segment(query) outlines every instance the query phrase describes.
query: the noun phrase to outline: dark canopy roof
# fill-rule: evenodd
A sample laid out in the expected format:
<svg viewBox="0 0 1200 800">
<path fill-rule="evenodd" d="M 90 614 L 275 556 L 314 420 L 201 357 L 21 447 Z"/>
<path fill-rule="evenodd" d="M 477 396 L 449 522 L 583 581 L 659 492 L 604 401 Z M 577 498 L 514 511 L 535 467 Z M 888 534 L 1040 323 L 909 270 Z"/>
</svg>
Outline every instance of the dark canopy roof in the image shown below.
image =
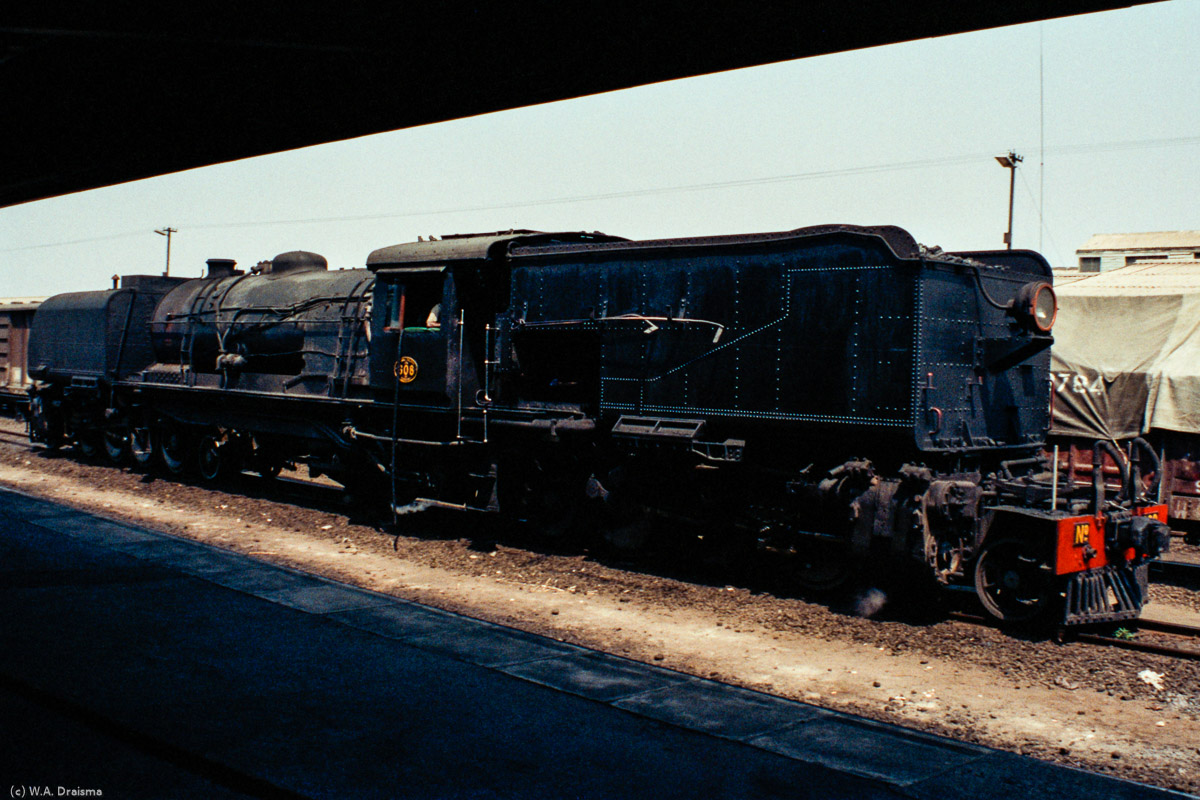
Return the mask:
<svg viewBox="0 0 1200 800">
<path fill-rule="evenodd" d="M 0 206 L 276 151 L 677 78 L 864 47 L 1138 4 L 1142 0 L 1012 0 L 1002 3 L 909 4 L 868 0 L 853 2 L 776 0 L 756 3 L 594 3 L 532 2 L 501 4 L 371 2 L 263 4 L 226 0 L 194 0 L 181 4 L 75 3 L 65 11 L 56 3 L 9 3 L 0 22 L 0 96 L 4 101 L 6 150 L 0 180 Z"/>
</svg>

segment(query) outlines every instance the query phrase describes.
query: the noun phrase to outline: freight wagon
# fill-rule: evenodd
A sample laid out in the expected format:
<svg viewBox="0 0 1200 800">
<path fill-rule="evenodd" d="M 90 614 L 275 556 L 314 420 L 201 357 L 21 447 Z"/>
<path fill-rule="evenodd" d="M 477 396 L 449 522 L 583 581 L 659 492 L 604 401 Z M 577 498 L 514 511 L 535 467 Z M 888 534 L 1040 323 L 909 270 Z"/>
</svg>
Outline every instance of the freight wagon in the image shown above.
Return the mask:
<svg viewBox="0 0 1200 800">
<path fill-rule="evenodd" d="M 23 408 L 28 402 L 28 391 L 32 382 L 28 372 L 27 357 L 28 335 L 34 313 L 44 298 L 38 297 L 0 298 L 0 406 L 11 412 Z"/>
</svg>

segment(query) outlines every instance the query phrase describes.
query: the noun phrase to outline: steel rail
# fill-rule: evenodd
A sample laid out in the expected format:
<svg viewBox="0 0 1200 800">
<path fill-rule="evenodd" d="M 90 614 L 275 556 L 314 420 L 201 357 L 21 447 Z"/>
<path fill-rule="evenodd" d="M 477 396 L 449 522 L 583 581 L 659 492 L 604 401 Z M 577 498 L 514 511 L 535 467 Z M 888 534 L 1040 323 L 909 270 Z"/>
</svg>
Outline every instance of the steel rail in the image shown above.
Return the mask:
<svg viewBox="0 0 1200 800">
<path fill-rule="evenodd" d="M 1053 639 L 1059 643 L 1074 641 L 1151 653 L 1190 660 L 1200 660 L 1200 628 L 1180 624 L 1139 619 L 1129 621 L 1130 625 L 1146 632 L 1161 633 L 1196 640 L 1197 647 L 1178 647 L 1163 643 L 1139 641 L 1135 639 L 1122 639 L 1060 626 L 1055 629 Z M 952 619 L 970 624 L 991 627 L 1000 627 L 995 621 L 981 616 L 955 611 L 948 615 Z"/>
<path fill-rule="evenodd" d="M 1200 660 L 1200 647 L 1194 648 L 1179 647 L 1163 643 L 1147 642 L 1134 639 L 1121 639 L 1097 634 L 1080 632 L 1073 634 L 1074 640 L 1095 644 L 1191 660 Z M 1186 635 L 1190 638 L 1200 638 L 1200 630 L 1192 629 L 1192 633 Z"/>
<path fill-rule="evenodd" d="M 1200 627 L 1167 621 L 1144 619 L 1139 619 L 1135 621 L 1139 630 L 1143 630 L 1180 636 L 1200 639 Z"/>
<path fill-rule="evenodd" d="M 30 447 L 30 442 L 26 434 L 9 431 L 0 429 L 0 439 L 12 440 L 13 443 L 23 445 L 28 448 Z"/>
<path fill-rule="evenodd" d="M 1200 585 L 1200 563 L 1171 560 L 1157 559 L 1151 563 L 1151 575 L 1178 580 L 1182 579 Z"/>
</svg>

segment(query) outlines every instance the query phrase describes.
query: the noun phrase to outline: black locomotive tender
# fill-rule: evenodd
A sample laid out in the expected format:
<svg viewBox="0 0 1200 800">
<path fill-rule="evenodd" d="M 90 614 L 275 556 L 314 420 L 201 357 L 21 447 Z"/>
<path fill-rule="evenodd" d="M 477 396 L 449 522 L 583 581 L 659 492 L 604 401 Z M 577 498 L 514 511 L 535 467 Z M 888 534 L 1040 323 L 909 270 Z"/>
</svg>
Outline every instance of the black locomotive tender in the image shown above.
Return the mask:
<svg viewBox="0 0 1200 800">
<path fill-rule="evenodd" d="M 589 521 L 616 547 L 637 547 L 654 519 L 699 520 L 794 560 L 796 580 L 812 589 L 833 587 L 866 560 L 913 564 L 945 586 L 974 587 L 988 612 L 1006 621 L 1047 615 L 1078 624 L 1135 617 L 1144 602 L 1147 564 L 1168 542 L 1164 510 L 1133 474 L 1115 498 L 1102 485 L 1074 486 L 1039 457 L 1048 423 L 1049 347 L 1056 306 L 1048 263 L 1031 251 L 950 253 L 924 248 L 900 228 L 838 225 L 742 236 L 635 242 L 595 233 L 508 232 L 447 237 L 376 249 L 363 269 L 328 271 L 324 257 L 288 252 L 243 274 L 231 260 L 210 259 L 207 278 L 189 280 L 127 275 L 117 290 L 62 294 L 43 303 L 33 324 L 28 364 L 37 382 L 30 409 L 31 437 L 53 447 L 65 442 L 178 474 L 191 468 L 210 481 L 243 468 L 274 476 L 285 464 L 304 463 L 363 497 L 390 501 L 394 512 L 432 504 L 506 513 L 547 537 Z"/>
</svg>

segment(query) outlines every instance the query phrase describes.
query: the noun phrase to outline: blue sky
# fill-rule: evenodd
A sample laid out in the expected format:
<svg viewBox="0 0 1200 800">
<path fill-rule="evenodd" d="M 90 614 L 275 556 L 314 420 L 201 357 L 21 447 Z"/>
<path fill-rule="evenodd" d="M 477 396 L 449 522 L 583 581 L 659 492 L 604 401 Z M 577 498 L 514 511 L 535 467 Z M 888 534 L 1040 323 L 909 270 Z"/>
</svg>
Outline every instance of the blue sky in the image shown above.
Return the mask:
<svg viewBox="0 0 1200 800">
<path fill-rule="evenodd" d="M 635 239 L 780 230 L 825 223 L 894 224 L 907 228 L 919 241 L 953 250 L 1000 248 L 1007 221 L 1008 173 L 992 157 L 1013 148 L 1025 158 L 1017 176 L 1014 245 L 1043 250 L 1054 265 L 1075 263 L 1074 252 L 1092 233 L 1200 229 L 1200 52 L 1200 0 L 1175 1 L 746 69 L 339 142 L 0 209 L 0 297 L 107 287 L 112 273 L 161 273 L 165 241 L 153 229 L 173 226 L 172 274 L 199 276 L 208 257 L 230 257 L 247 266 L 286 250 L 309 249 L 326 255 L 332 267 L 359 267 L 374 248 L 426 236 L 505 229 L 598 230 Z M 420 89 L 403 87 L 394 102 L 420 102 Z"/>
</svg>

